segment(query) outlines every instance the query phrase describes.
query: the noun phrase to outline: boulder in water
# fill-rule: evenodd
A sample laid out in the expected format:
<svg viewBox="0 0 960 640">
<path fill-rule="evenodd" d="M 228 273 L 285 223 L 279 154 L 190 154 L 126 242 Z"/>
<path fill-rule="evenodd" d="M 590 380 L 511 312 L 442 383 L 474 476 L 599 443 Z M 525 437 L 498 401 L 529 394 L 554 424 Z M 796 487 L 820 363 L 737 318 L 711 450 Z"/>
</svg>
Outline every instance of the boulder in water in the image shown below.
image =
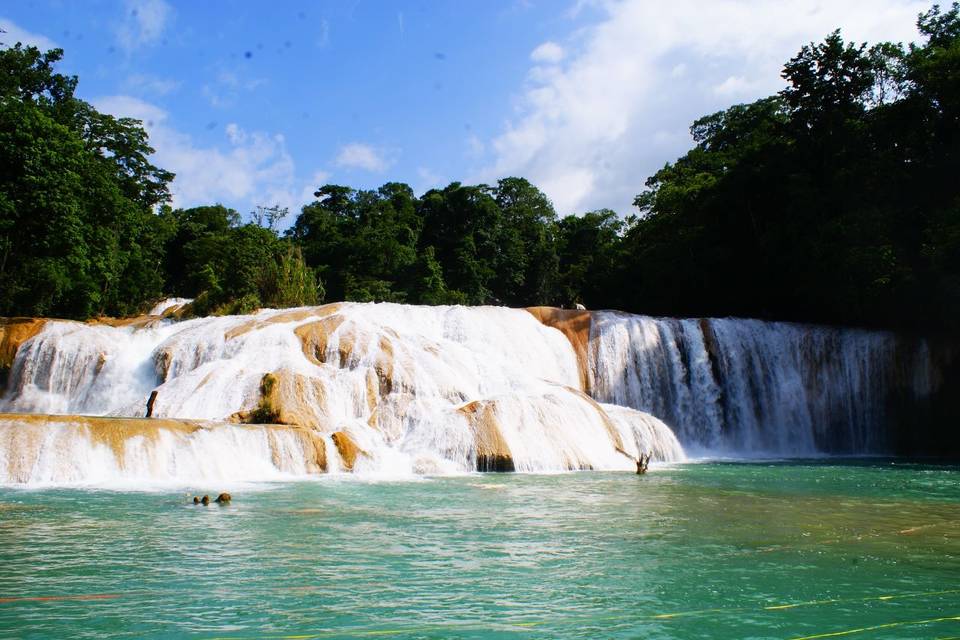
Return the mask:
<svg viewBox="0 0 960 640">
<path fill-rule="evenodd" d="M 210 499 L 209 495 L 204 495 L 200 501 L 204 506 L 205 506 L 209 505 L 210 501 Z"/>
<path fill-rule="evenodd" d="M 232 498 L 229 493 L 224 492 L 219 494 L 215 501 L 216 503 L 221 504 L 225 504 L 230 503 Z"/>
</svg>

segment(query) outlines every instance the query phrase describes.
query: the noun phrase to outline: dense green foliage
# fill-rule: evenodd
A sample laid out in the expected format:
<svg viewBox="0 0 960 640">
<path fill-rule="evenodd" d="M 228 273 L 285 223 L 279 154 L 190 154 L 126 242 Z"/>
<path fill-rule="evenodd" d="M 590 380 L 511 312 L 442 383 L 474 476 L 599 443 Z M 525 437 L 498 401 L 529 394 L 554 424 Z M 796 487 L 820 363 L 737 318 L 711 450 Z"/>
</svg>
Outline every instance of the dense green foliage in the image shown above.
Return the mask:
<svg viewBox="0 0 960 640">
<path fill-rule="evenodd" d="M 163 278 L 158 268 L 166 230 L 150 208 L 167 198 L 167 183 L 173 176 L 145 160 L 152 151 L 138 122 L 102 114 L 73 96 L 77 80 L 52 72 L 62 53 L 57 49 L 42 55 L 37 49 L 16 47 L 0 51 L 0 313 L 55 314 L 83 317 L 109 311 L 119 313 L 135 312 L 138 301 L 162 294 Z"/>
<path fill-rule="evenodd" d="M 625 269 L 635 277 L 635 297 L 624 302 L 649 312 L 690 315 L 725 314 L 892 326 L 960 326 L 960 97 L 960 19 L 956 3 L 948 12 L 935 7 L 917 22 L 925 42 L 908 48 L 887 43 L 869 47 L 844 42 L 837 31 L 821 43 L 805 46 L 783 69 L 788 86 L 778 95 L 705 117 L 692 126 L 696 148 L 652 177 L 636 202 L 644 215 L 625 232 Z"/>
<path fill-rule="evenodd" d="M 406 184 L 389 183 L 375 191 L 358 191 L 338 185 L 325 185 L 316 194 L 318 200 L 305 207 L 288 234 L 302 248 L 307 262 L 318 270 L 330 299 L 397 301 L 428 304 L 459 303 L 549 304 L 555 301 L 558 282 L 558 258 L 555 240 L 556 215 L 546 196 L 524 179 L 506 178 L 493 187 L 452 184 L 441 190 L 431 190 L 418 199 Z"/>
<path fill-rule="evenodd" d="M 315 304 L 321 297 L 313 271 L 306 267 L 299 248 L 277 237 L 275 230 L 254 224 L 241 224 L 238 212 L 219 205 L 173 210 L 163 209 L 159 217 L 169 221 L 169 227 L 175 230 L 167 244 L 164 269 L 167 278 L 166 291 L 172 295 L 196 297 L 192 311 L 199 315 L 214 313 L 247 313 L 263 306 L 282 307 Z"/>
<path fill-rule="evenodd" d="M 0 51 L 0 315 L 54 315 L 81 318 L 104 314 L 133 315 L 167 292 L 198 297 L 195 312 L 249 311 L 263 305 L 315 304 L 319 294 L 313 272 L 304 265 L 299 248 L 277 237 L 276 231 L 251 224 L 241 225 L 238 213 L 218 206 L 173 211 L 163 205 L 158 215 L 154 209 L 169 200 L 168 184 L 174 175 L 150 164 L 146 158 L 152 153 L 140 121 L 103 114 L 73 95 L 78 79 L 53 72 L 63 52 L 57 49 L 42 55 L 36 48 L 16 46 Z"/>
<path fill-rule="evenodd" d="M 417 196 L 406 184 L 388 183 L 373 191 L 322 185 L 282 236 L 276 228 L 287 210 L 260 207 L 244 225 L 238 212 L 219 205 L 171 210 L 167 185 L 173 176 L 146 161 L 152 151 L 139 122 L 104 115 L 73 96 L 77 81 L 52 70 L 62 54 L 17 46 L 0 53 L 0 314 L 85 316 L 132 313 L 164 294 L 195 297 L 194 313 L 245 312 L 261 306 L 294 306 L 330 300 L 389 301 L 429 304 L 586 305 L 665 315 L 733 315 L 885 326 L 960 327 L 960 155 L 960 11 L 955 3 L 947 12 L 935 7 L 918 19 L 922 42 L 907 47 L 886 42 L 871 47 L 844 42 L 838 32 L 802 48 L 783 68 L 786 87 L 779 94 L 704 117 L 692 125 L 693 149 L 652 176 L 635 202 L 641 215 L 622 218 L 609 209 L 559 219 L 546 196 L 523 178 L 506 178 L 493 185 L 452 185 Z"/>
</svg>

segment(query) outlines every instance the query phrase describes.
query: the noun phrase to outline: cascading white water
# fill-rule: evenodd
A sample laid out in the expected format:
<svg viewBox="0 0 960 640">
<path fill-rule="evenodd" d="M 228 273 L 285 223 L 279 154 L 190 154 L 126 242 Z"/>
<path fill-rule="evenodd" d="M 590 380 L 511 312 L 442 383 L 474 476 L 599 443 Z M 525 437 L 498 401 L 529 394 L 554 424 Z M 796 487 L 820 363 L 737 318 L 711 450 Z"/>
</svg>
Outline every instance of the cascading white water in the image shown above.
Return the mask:
<svg viewBox="0 0 960 640">
<path fill-rule="evenodd" d="M 194 300 L 190 298 L 176 297 L 165 299 L 154 305 L 148 313 L 148 315 L 155 316 L 162 316 L 167 313 L 177 311 Z"/>
<path fill-rule="evenodd" d="M 0 442 L 0 462 L 31 482 L 146 475 L 168 479 L 214 475 L 241 477 L 303 472 L 303 433 L 230 426 L 224 423 L 276 421 L 300 427 L 322 439 L 325 458 L 314 470 L 383 474 L 454 473 L 488 469 L 542 471 L 573 469 L 633 469 L 633 458 L 650 451 L 659 460 L 683 460 L 683 447 L 706 453 L 804 455 L 826 452 L 877 453 L 888 447 L 887 404 L 892 391 L 923 398 L 936 385 L 926 344 L 902 340 L 893 334 L 745 320 L 666 320 L 613 312 L 540 312 L 491 307 L 430 307 L 346 303 L 314 308 L 262 311 L 253 315 L 174 321 L 154 317 L 119 327 L 49 320 L 17 349 L 0 412 L 144 417 L 151 394 L 153 417 L 213 421 L 221 426 L 187 433 L 174 429 L 130 447 L 110 465 L 100 460 L 110 452 L 82 429 L 25 424 L 21 433 L 9 415 Z M 21 454 L 28 431 L 48 429 L 34 461 L 26 466 Z M 218 452 L 206 458 L 198 455 L 201 446 Z M 129 461 L 127 451 L 142 451 Z"/>
<path fill-rule="evenodd" d="M 69 484 L 85 484 L 125 487 L 149 485 L 158 482 L 189 483 L 211 481 L 232 482 L 274 480 L 302 476 L 310 472 L 315 463 L 314 445 L 308 435 L 301 432 L 261 426 L 216 425 L 183 427 L 177 424 L 167 425 L 160 421 L 160 425 L 146 430 L 143 423 L 113 420 L 119 424 L 70 416 L 22 419 L 16 416 L 2 415 L 0 419 L 0 484 L 56 485 Z M 115 429 L 130 430 L 130 435 L 118 436 Z"/>
<path fill-rule="evenodd" d="M 21 345 L 11 369 L 7 393 L 0 403 L 1 412 L 142 417 L 154 391 L 153 417 L 218 421 L 246 420 L 259 403 L 265 374 L 273 375 L 279 420 L 313 429 L 327 437 L 341 432 L 361 453 L 347 462 L 328 446 L 329 469 L 352 468 L 354 472 L 395 474 L 464 472 L 486 467 L 483 460 L 509 460 L 509 468 L 524 471 L 579 469 L 633 469 L 629 456 L 652 450 L 659 460 L 682 460 L 683 451 L 667 425 L 635 410 L 599 405 L 581 391 L 576 352 L 563 334 L 540 323 L 527 311 L 492 307 L 418 307 L 389 304 L 342 304 L 312 309 L 266 310 L 253 315 L 173 322 L 159 319 L 141 326 L 113 327 L 49 320 L 41 332 Z"/>
<path fill-rule="evenodd" d="M 685 447 L 695 450 L 744 454 L 806 455 L 824 452 L 851 453 L 883 453 L 890 446 L 886 412 L 890 393 L 904 392 L 918 399 L 931 393 L 934 385 L 929 351 L 924 341 L 906 342 L 891 333 L 734 319 L 686 320 L 661 319 L 610 312 L 595 312 L 592 327 L 593 365 L 593 391 L 598 400 L 648 411 L 670 424 Z"/>
</svg>

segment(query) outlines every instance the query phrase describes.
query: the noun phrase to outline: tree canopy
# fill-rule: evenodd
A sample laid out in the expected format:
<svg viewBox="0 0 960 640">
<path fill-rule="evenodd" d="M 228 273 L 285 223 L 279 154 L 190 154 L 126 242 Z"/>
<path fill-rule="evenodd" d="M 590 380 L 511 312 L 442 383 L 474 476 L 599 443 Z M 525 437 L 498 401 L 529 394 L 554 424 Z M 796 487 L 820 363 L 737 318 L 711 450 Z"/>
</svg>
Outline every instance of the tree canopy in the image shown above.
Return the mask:
<svg viewBox="0 0 960 640">
<path fill-rule="evenodd" d="M 228 313 L 337 300 L 390 301 L 424 304 L 587 305 L 660 315 L 705 316 L 729 315 L 889 327 L 948 328 L 960 327 L 960 190 L 956 178 L 960 157 L 960 9 L 955 2 L 948 10 L 935 6 L 918 18 L 919 43 L 847 43 L 839 31 L 804 47 L 783 66 L 783 91 L 700 118 L 691 126 L 693 148 L 649 178 L 635 202 L 639 214 L 623 217 L 608 209 L 559 218 L 547 196 L 524 178 L 506 177 L 493 185 L 453 183 L 417 196 L 408 185 L 391 181 L 374 190 L 322 184 L 283 233 L 280 227 L 288 212 L 280 206 L 261 206 L 248 217 L 218 204 L 174 209 L 169 206 L 172 174 L 151 164 L 149 140 L 139 121 L 105 115 L 74 96 L 77 80 L 54 71 L 63 53 L 18 45 L 0 52 L 0 314 L 59 315 L 70 317 L 135 313 L 163 294 L 195 297 L 194 313 Z"/>
</svg>

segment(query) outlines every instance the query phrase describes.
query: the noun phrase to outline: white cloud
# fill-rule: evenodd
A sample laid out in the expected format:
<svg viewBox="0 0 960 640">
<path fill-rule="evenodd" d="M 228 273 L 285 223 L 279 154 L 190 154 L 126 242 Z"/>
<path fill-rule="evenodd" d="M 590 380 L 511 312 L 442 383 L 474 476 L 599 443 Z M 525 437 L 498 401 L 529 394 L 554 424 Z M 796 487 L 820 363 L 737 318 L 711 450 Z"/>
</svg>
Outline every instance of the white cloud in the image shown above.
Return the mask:
<svg viewBox="0 0 960 640">
<path fill-rule="evenodd" d="M 854 41 L 914 40 L 916 15 L 930 6 L 928 0 L 847 0 L 840 2 L 801 0 L 674 0 L 667 6 L 647 0 L 580 0 L 568 14 L 576 17 L 587 4 L 601 14 L 599 22 L 578 30 L 563 46 L 550 42 L 540 45 L 531 56 L 533 63 L 514 115 L 491 142 L 494 160 L 470 179 L 487 183 L 506 175 L 523 175 L 544 189 L 562 215 L 608 206 L 626 214 L 648 175 L 686 151 L 692 143 L 686 132 L 692 120 L 737 102 L 750 101 L 781 89 L 780 68 L 804 43 L 821 40 L 835 28 L 841 28 L 846 39 Z"/>
<path fill-rule="evenodd" d="M 173 13 L 172 7 L 163 0 L 126 0 L 125 5 L 126 16 L 116 29 L 117 39 L 122 48 L 129 52 L 141 46 L 151 45 L 159 41 Z"/>
<path fill-rule="evenodd" d="M 17 42 L 21 42 L 25 46 L 35 46 L 42 51 L 46 51 L 51 49 L 56 48 L 56 43 L 50 39 L 42 35 L 33 33 L 26 30 L 7 18 L 0 17 L 0 27 L 7 33 L 0 33 L 0 42 L 2 42 L 4 47 L 13 47 Z"/>
<path fill-rule="evenodd" d="M 769 83 L 764 80 L 759 78 L 751 80 L 739 75 L 733 75 L 728 77 L 720 83 L 711 88 L 714 94 L 723 98 L 731 100 L 741 98 L 748 99 L 760 95 Z"/>
<path fill-rule="evenodd" d="M 118 116 L 132 117 L 142 120 L 150 136 L 150 144 L 157 150 L 151 161 L 175 173 L 176 177 L 171 186 L 174 207 L 182 207 L 219 202 L 238 209 L 244 215 L 258 205 L 277 205 L 290 207 L 292 212 L 313 199 L 312 192 L 320 173 L 314 175 L 308 185 L 297 180 L 294 161 L 288 152 L 282 135 L 246 131 L 233 122 L 224 127 L 224 144 L 208 147 L 198 146 L 190 136 L 179 131 L 169 123 L 167 111 L 145 101 L 129 96 L 120 95 L 101 98 L 93 101 L 97 109 Z"/>
<path fill-rule="evenodd" d="M 548 41 L 543 43 L 533 50 L 530 56 L 531 60 L 535 62 L 553 64 L 559 63 L 564 57 L 564 51 L 562 47 L 553 41 Z"/>
<path fill-rule="evenodd" d="M 348 168 L 360 169 L 372 172 L 381 172 L 388 168 L 392 163 L 384 151 L 363 143 L 353 142 L 343 146 L 338 153 L 335 161 L 337 165 Z"/>
</svg>

